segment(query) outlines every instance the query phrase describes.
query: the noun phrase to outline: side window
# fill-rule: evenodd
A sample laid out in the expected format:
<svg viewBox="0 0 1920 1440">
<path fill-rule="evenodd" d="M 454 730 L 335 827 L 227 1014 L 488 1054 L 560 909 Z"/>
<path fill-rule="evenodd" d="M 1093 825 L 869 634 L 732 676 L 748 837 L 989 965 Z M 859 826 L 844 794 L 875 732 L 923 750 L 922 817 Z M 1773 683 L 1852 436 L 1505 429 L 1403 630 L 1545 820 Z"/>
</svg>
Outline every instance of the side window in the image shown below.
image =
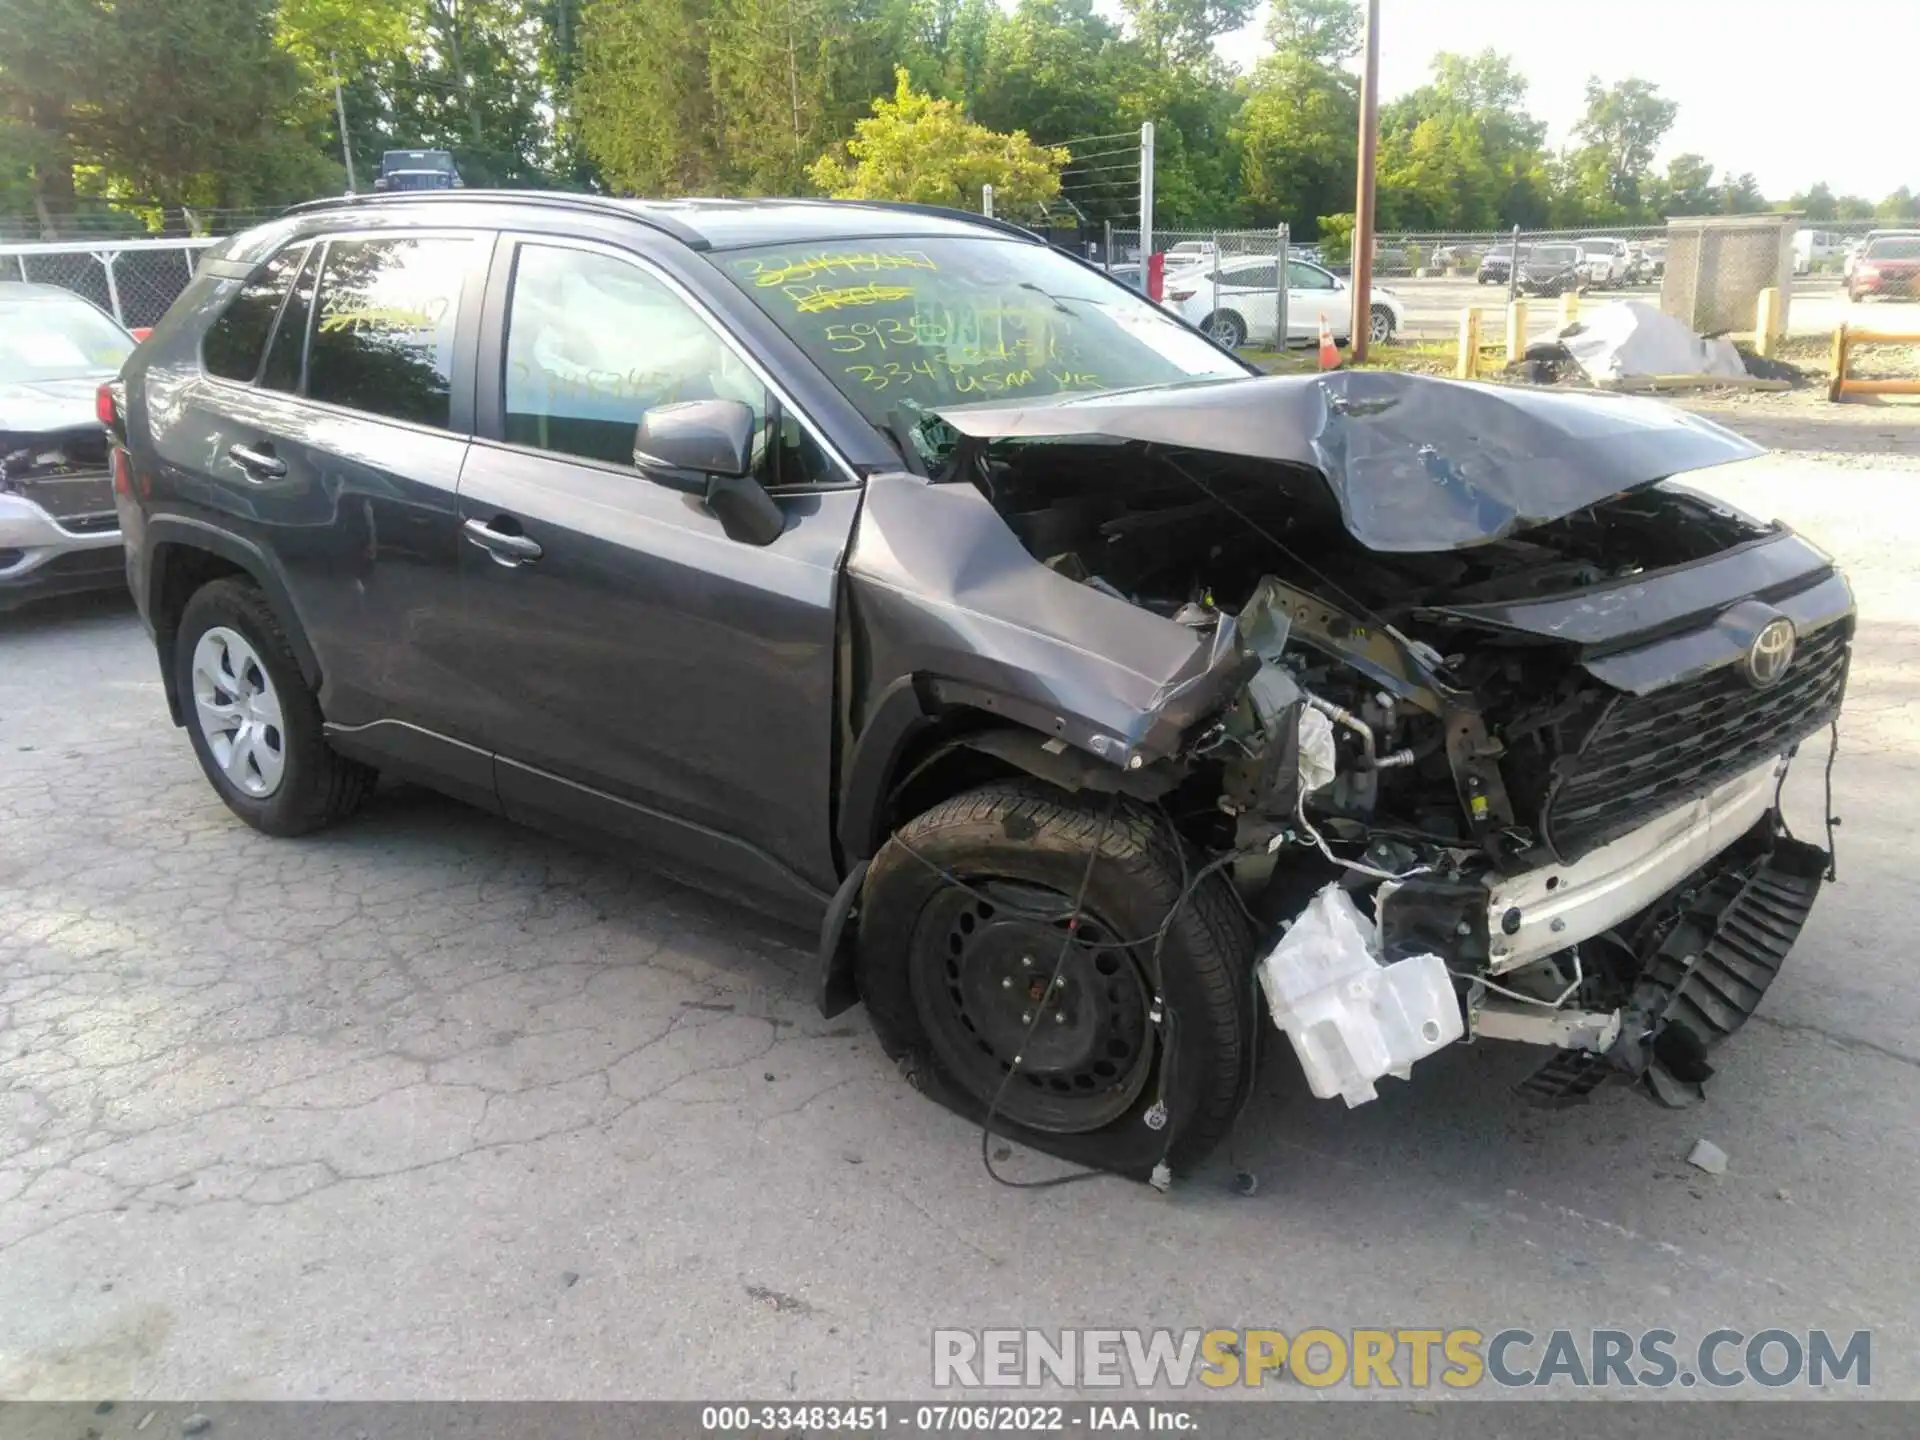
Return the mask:
<svg viewBox="0 0 1920 1440">
<path fill-rule="evenodd" d="M 1293 289 L 1308 290 L 1332 290 L 1333 281 L 1331 276 L 1315 267 L 1299 262 L 1289 262 L 1289 287 Z"/>
<path fill-rule="evenodd" d="M 260 376 L 262 388 L 297 393 L 300 389 L 310 313 L 324 244 L 313 244 L 294 282 L 291 294 L 276 326 Z"/>
<path fill-rule="evenodd" d="M 236 297 L 202 339 L 202 362 L 208 373 L 231 381 L 252 382 L 260 365 L 262 352 L 295 272 L 307 250 L 303 244 L 281 250 L 267 265 L 242 285 Z"/>
<path fill-rule="evenodd" d="M 813 483 L 828 477 L 827 459 L 792 416 L 778 416 L 762 383 L 691 306 L 641 267 L 613 256 L 557 246 L 522 244 L 517 251 L 508 316 L 504 363 L 505 439 L 514 444 L 630 467 L 635 431 L 643 412 L 653 406 L 697 399 L 737 399 L 749 405 L 761 422 L 756 449 L 758 478 L 768 485 Z"/>
<path fill-rule="evenodd" d="M 449 424 L 451 367 L 459 291 L 470 265 L 471 239 L 429 237 L 331 241 L 319 275 L 312 337 L 307 352 L 307 397 L 386 417 L 444 428 Z"/>
<path fill-rule="evenodd" d="M 1277 287 L 1277 263 L 1271 264 L 1239 267 L 1222 272 L 1221 281 L 1223 285 L 1230 285 L 1237 289 L 1252 289 L 1272 291 Z"/>
</svg>

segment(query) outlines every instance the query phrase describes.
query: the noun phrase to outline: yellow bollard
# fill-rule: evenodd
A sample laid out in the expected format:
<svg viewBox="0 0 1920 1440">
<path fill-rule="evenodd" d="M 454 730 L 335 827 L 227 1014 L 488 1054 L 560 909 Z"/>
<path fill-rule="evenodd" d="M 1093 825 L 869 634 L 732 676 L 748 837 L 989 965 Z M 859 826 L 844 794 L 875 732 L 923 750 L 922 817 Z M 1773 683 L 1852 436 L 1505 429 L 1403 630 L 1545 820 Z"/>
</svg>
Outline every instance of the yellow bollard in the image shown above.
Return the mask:
<svg viewBox="0 0 1920 1440">
<path fill-rule="evenodd" d="M 1476 375 L 1480 342 L 1481 318 L 1479 309 L 1468 307 L 1461 312 L 1458 336 L 1458 349 L 1454 374 L 1456 378 L 1473 379 Z"/>
<path fill-rule="evenodd" d="M 1777 318 L 1780 296 L 1777 288 L 1769 287 L 1761 290 L 1758 295 L 1754 339 L 1754 350 L 1758 356 L 1769 357 L 1773 354 L 1778 326 Z"/>
<path fill-rule="evenodd" d="M 1527 342 L 1526 333 L 1527 301 L 1517 299 L 1509 303 L 1507 311 L 1506 342 L 1506 355 L 1508 363 L 1518 362 L 1523 357 Z"/>
<path fill-rule="evenodd" d="M 1564 329 L 1578 322 L 1580 303 L 1579 292 L 1575 290 L 1567 290 L 1560 295 L 1559 312 L 1560 328 Z"/>
</svg>

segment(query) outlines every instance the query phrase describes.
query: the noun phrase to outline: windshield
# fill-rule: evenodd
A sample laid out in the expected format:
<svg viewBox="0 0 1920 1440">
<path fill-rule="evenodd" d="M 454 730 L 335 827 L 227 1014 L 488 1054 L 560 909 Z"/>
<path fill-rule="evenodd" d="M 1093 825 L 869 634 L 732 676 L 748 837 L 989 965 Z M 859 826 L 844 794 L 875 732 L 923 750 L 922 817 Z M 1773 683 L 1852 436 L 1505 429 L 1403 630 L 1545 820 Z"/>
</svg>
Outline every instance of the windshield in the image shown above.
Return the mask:
<svg viewBox="0 0 1920 1440">
<path fill-rule="evenodd" d="M 1575 246 L 1537 246 L 1525 254 L 1525 258 L 1531 262 L 1549 264 L 1562 264 L 1571 262 L 1577 259 L 1580 253 Z"/>
<path fill-rule="evenodd" d="M 865 416 L 882 428 L 895 410 L 913 417 L 947 407 L 1000 399 L 1243 377 L 1251 372 L 1145 298 L 1044 246 L 1000 239 L 937 237 L 906 241 L 842 240 L 730 252 L 714 257 L 721 269 L 802 348 Z"/>
<path fill-rule="evenodd" d="M 1878 260 L 1895 259 L 1920 259 L 1920 237 L 1904 239 L 1883 239 L 1872 242 L 1866 249 L 1867 258 Z"/>
<path fill-rule="evenodd" d="M 106 375 L 116 372 L 134 347 L 133 338 L 98 310 L 80 300 L 41 299 L 27 300 L 0 300 L 0 383 L 34 383 Z"/>
</svg>

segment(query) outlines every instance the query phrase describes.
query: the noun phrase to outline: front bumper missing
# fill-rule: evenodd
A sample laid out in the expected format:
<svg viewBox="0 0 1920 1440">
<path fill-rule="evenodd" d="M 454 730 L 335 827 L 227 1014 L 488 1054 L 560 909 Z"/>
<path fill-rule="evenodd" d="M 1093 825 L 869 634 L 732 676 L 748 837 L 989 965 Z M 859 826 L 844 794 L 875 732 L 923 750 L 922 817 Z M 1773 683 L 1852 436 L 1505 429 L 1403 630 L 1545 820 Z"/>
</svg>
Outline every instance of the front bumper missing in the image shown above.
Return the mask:
<svg viewBox="0 0 1920 1440">
<path fill-rule="evenodd" d="M 1748 832 L 1771 807 L 1784 757 L 1775 757 L 1566 866 L 1549 866 L 1497 880 L 1490 888 L 1487 901 L 1488 973 L 1496 976 L 1603 933 L 1645 909 Z"/>
<path fill-rule="evenodd" d="M 1674 1108 L 1698 1102 L 1712 1070 L 1707 1055 L 1751 1017 L 1792 947 L 1817 896 L 1829 858 L 1825 850 L 1777 832 L 1770 812 L 1737 845 L 1688 878 L 1671 923 L 1651 942 L 1627 1005 L 1615 1013 L 1619 1037 L 1606 1047 L 1561 1050 L 1516 1088 L 1530 1102 L 1554 1107 L 1581 1102 L 1608 1079 L 1640 1082 L 1652 1097 Z"/>
</svg>

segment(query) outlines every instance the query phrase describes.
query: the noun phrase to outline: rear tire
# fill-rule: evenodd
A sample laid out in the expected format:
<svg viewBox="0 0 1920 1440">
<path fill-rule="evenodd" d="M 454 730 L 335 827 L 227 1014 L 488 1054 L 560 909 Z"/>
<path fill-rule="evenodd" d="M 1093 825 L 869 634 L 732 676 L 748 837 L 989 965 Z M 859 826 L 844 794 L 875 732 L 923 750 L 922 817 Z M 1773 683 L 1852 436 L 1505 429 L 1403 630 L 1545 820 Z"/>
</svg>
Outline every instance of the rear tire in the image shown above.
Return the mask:
<svg viewBox="0 0 1920 1440">
<path fill-rule="evenodd" d="M 1164 1157 L 1177 1170 L 1196 1164 L 1227 1134 L 1243 1096 L 1259 1007 L 1252 996 L 1248 930 L 1224 880 L 1215 874 L 1196 886 L 1167 931 L 1159 968 L 1170 1025 L 1151 1026 L 1153 945 L 1124 945 L 1159 929 L 1182 891 L 1182 852 L 1157 814 L 1122 800 L 1101 837 L 1110 800 L 1055 791 L 1036 782 L 1007 780 L 948 799 L 907 823 L 873 860 L 860 901 L 859 987 L 883 1046 L 919 1087 L 958 1113 L 979 1120 L 998 1094 L 993 1133 L 1080 1164 L 1144 1179 Z M 1063 953 L 1065 926 L 1020 913 L 1070 911 L 1097 837 L 1100 851 L 1088 883 L 1081 943 Z M 1168 1123 L 1156 1131 L 1147 1121 L 1165 1080 Z M 964 880 L 978 895 L 949 884 L 932 866 Z M 1064 983 L 1057 993 L 1046 990 L 1057 963 Z M 1001 1091 L 1014 1052 L 1023 1061 Z"/>
<path fill-rule="evenodd" d="M 1383 344 L 1392 342 L 1395 332 L 1392 312 L 1385 306 L 1376 304 L 1371 307 L 1369 313 L 1369 339 L 1371 344 Z"/>
<path fill-rule="evenodd" d="M 1201 329 L 1217 343 L 1229 349 L 1237 350 L 1246 342 L 1247 330 L 1244 320 L 1235 312 L 1227 311 L 1210 314 L 1202 324 Z"/>
<path fill-rule="evenodd" d="M 282 837 L 303 834 L 351 814 L 373 788 L 378 772 L 335 753 L 325 740 L 317 697 L 307 684 L 278 619 L 258 588 L 248 581 L 228 578 L 211 582 L 193 594 L 184 608 L 173 651 L 174 675 L 193 748 L 210 783 L 234 814 L 261 832 Z"/>
</svg>

